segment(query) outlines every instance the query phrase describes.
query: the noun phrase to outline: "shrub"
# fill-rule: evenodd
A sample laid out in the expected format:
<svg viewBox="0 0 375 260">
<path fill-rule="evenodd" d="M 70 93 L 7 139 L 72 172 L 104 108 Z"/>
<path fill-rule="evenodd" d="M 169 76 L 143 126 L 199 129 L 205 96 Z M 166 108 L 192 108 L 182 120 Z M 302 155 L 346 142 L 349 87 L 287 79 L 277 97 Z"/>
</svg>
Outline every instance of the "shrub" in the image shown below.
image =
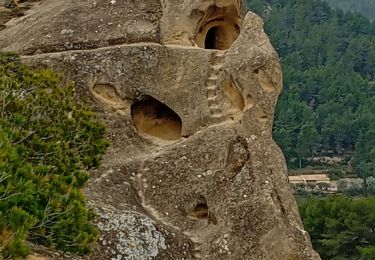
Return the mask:
<svg viewBox="0 0 375 260">
<path fill-rule="evenodd" d="M 63 85 L 60 80 L 61 76 L 49 70 L 34 71 L 21 63 L 19 57 L 13 54 L 5 53 L 0 53 L 0 249 L 4 257 L 9 258 L 28 255 L 28 249 L 24 240 L 77 253 L 87 253 L 90 246 L 98 236 L 98 232 L 90 222 L 93 217 L 92 211 L 85 206 L 85 199 L 80 190 L 88 179 L 89 175 L 87 170 L 98 165 L 101 157 L 108 144 L 105 138 L 106 128 L 85 105 L 74 100 L 74 90 L 73 85 Z"/>
</svg>

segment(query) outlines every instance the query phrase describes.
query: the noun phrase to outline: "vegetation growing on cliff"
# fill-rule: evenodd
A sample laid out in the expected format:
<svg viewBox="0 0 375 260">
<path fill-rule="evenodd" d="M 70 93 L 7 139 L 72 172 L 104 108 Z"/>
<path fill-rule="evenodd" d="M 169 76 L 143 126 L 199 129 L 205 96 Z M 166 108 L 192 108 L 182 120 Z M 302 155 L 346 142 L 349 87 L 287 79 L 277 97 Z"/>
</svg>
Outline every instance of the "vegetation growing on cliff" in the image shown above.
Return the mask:
<svg viewBox="0 0 375 260">
<path fill-rule="evenodd" d="M 5 258 L 27 255 L 28 249 L 25 240 L 64 250 L 81 253 L 86 253 L 89 249 L 90 244 L 97 238 L 98 232 L 90 222 L 93 217 L 92 211 L 85 206 L 85 199 L 80 190 L 89 177 L 87 169 L 97 166 L 107 146 L 107 142 L 104 137 L 105 133 L 105 128 L 83 104 L 75 102 L 73 98 L 74 90 L 73 85 L 62 85 L 59 75 L 47 70 L 34 71 L 21 64 L 19 58 L 12 54 L 0 53 L 0 250 Z"/>
<path fill-rule="evenodd" d="M 319 253 L 323 259 L 336 260 L 354 260 L 358 259 L 369 260 L 375 259 L 375 198 L 357 199 L 352 199 L 342 196 L 336 196 L 323 199 L 310 199 L 300 205 L 300 212 L 305 228 L 309 233 L 314 247 Z"/>
<path fill-rule="evenodd" d="M 319 1 L 273 0 L 248 0 L 250 9 L 263 16 L 265 20 L 265 28 L 281 58 L 283 64 L 284 80 L 284 91 L 278 103 L 274 126 L 274 137 L 285 153 L 290 168 L 296 168 L 310 164 L 307 158 L 324 156 L 328 154 L 342 156 L 346 154 L 352 157 L 354 152 L 374 134 L 370 131 L 375 128 L 374 103 L 375 105 L 375 24 L 359 14 L 345 13 L 340 10 L 332 10 L 326 3 Z M 365 148 L 369 151 L 375 148 L 374 144 L 373 146 Z M 358 159 L 362 155 L 357 154 Z"/>
</svg>

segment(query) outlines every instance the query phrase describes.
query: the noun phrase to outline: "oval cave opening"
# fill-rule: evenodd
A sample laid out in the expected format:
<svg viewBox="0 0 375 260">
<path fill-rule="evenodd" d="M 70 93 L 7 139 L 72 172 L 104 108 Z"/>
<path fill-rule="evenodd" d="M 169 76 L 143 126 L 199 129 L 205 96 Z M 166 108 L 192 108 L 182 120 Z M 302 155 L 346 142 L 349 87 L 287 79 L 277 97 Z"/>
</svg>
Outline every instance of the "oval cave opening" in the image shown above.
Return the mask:
<svg viewBox="0 0 375 260">
<path fill-rule="evenodd" d="M 170 108 L 156 99 L 150 96 L 145 96 L 142 100 L 135 102 L 131 107 L 131 114 L 133 122 L 136 128 L 138 133 L 142 135 L 146 135 L 160 139 L 169 141 L 178 140 L 181 136 L 182 125 L 182 121 L 180 117 Z"/>
<path fill-rule="evenodd" d="M 213 26 L 208 30 L 205 39 L 204 49 L 213 49 L 222 50 L 229 49 L 237 36 L 231 35 L 232 33 L 227 30 L 224 26 Z"/>
<path fill-rule="evenodd" d="M 241 16 L 240 18 L 238 7 L 234 6 L 227 7 L 223 7 L 211 6 L 206 12 L 206 14 L 202 21 L 198 27 L 199 29 L 196 38 L 196 43 L 199 47 L 207 49 L 211 49 L 224 50 L 229 49 L 233 43 L 237 38 L 240 32 Z"/>
</svg>

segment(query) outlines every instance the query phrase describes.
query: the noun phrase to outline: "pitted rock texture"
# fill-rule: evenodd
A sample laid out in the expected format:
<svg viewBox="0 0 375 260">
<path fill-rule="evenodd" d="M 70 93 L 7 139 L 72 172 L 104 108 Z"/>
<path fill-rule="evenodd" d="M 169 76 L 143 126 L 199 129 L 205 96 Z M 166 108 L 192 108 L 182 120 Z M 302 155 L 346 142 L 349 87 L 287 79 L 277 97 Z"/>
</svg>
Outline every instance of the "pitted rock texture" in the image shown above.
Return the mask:
<svg viewBox="0 0 375 260">
<path fill-rule="evenodd" d="M 108 124 L 112 144 L 101 167 L 93 172 L 93 176 L 85 191 L 89 199 L 89 204 L 99 213 L 96 223 L 102 233 L 92 255 L 80 258 L 93 259 L 271 259 L 320 259 L 312 248 L 307 232 L 303 230 L 296 203 L 289 187 L 285 162 L 282 152 L 272 139 L 272 127 L 275 104 L 282 88 L 282 74 L 278 57 L 263 29 L 263 21 L 252 12 L 246 12 L 243 2 L 238 0 L 154 0 L 138 1 L 128 0 L 96 1 L 90 0 L 76 1 L 44 0 L 38 9 L 32 9 L 23 17 L 9 21 L 0 33 L 0 48 L 23 53 L 23 61 L 35 67 L 50 67 L 65 74 L 66 80 L 75 81 L 77 98 L 89 99 L 95 109 Z"/>
<path fill-rule="evenodd" d="M 145 42 L 159 42 L 158 24 L 162 14 L 161 3 L 157 1 L 109 0 L 66 0 L 62 1 L 54 0 L 41 0 L 42 2 L 37 4 L 18 19 L 14 19 L 5 24 L 6 28 L 2 31 L 0 43 L 0 49 L 10 51 L 14 50 L 24 54 L 31 54 L 49 52 L 56 52 L 68 50 L 87 49 L 91 49 L 124 43 Z"/>
<path fill-rule="evenodd" d="M 159 248 L 165 251 L 166 247 L 165 240 L 160 231 L 157 230 L 152 220 L 152 219 L 137 212 L 128 211 L 116 213 L 106 210 L 105 212 L 101 212 L 98 216 L 100 220 L 97 224 L 102 233 L 101 234 L 100 241 L 104 246 L 108 244 L 108 248 L 104 252 L 107 256 L 112 255 L 112 258 L 116 258 L 119 259 L 132 257 L 136 259 L 142 258 L 146 259 L 154 257 L 158 255 Z M 115 248 L 112 245 L 113 241 L 116 241 Z"/>
</svg>

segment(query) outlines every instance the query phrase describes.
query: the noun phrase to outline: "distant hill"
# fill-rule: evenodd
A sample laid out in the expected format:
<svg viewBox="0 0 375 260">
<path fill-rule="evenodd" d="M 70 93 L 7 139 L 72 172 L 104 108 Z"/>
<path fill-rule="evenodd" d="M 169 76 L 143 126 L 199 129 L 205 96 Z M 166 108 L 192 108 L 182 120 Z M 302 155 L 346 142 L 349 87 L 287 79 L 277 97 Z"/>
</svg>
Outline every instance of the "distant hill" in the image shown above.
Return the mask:
<svg viewBox="0 0 375 260">
<path fill-rule="evenodd" d="M 375 20 L 375 0 L 323 0 L 325 1 L 333 8 L 340 8 L 346 11 L 358 12 L 365 16 L 371 20 Z"/>
</svg>

